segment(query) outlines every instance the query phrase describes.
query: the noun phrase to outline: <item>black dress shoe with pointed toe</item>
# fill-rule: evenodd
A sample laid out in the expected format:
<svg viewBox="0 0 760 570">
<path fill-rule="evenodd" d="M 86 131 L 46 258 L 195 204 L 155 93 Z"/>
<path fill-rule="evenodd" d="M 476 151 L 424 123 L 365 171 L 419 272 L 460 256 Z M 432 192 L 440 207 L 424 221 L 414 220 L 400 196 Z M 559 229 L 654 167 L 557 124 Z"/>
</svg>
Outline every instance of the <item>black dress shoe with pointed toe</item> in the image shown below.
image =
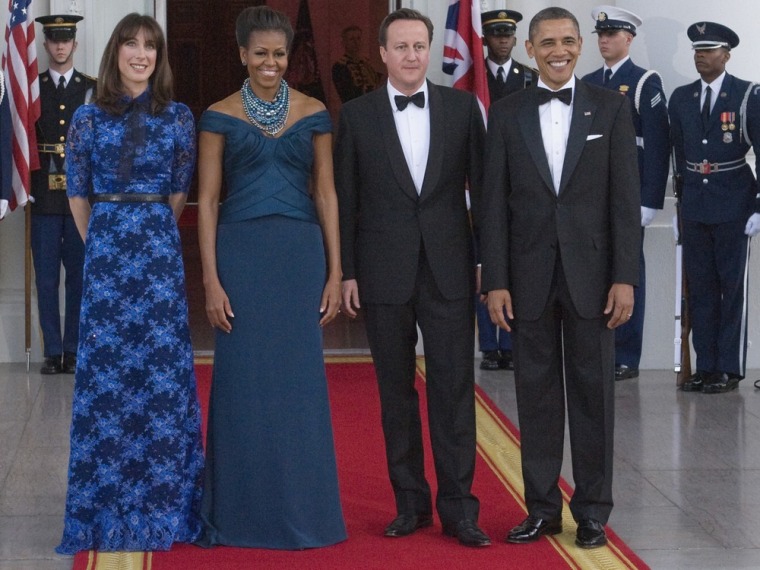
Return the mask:
<svg viewBox="0 0 760 570">
<path fill-rule="evenodd" d="M 600 522 L 593 519 L 583 519 L 578 524 L 575 543 L 582 548 L 595 548 L 603 546 L 607 543 L 607 539 L 604 527 Z"/>
<path fill-rule="evenodd" d="M 528 516 L 524 521 L 510 531 L 505 540 L 510 543 L 521 544 L 533 542 L 537 541 L 541 536 L 558 534 L 562 532 L 562 521 L 560 516 L 550 520 L 532 516 Z"/>
<path fill-rule="evenodd" d="M 63 360 L 63 364 L 62 369 L 64 373 L 70 374 L 74 374 L 76 370 L 77 358 L 76 353 L 64 353 Z"/>
<path fill-rule="evenodd" d="M 702 392 L 706 394 L 712 394 L 728 392 L 737 388 L 739 381 L 736 377 L 733 377 L 726 373 L 717 373 L 712 376 L 710 380 L 705 382 L 704 386 L 702 388 Z"/>
<path fill-rule="evenodd" d="M 698 371 L 697 373 L 688 378 L 685 383 L 680 386 L 681 390 L 685 392 L 701 392 L 706 380 L 709 376 L 709 373 Z"/>
<path fill-rule="evenodd" d="M 396 517 L 386 528 L 384 532 L 384 536 L 389 537 L 401 537 L 409 535 L 421 528 L 428 527 L 433 524 L 432 515 L 417 515 L 401 514 Z"/>
<path fill-rule="evenodd" d="M 462 545 L 472 547 L 483 547 L 491 545 L 491 540 L 477 525 L 473 520 L 465 519 L 454 525 L 443 524 L 443 534 L 457 538 Z"/>
<path fill-rule="evenodd" d="M 62 364 L 62 355 L 54 355 L 54 356 L 45 357 L 45 361 L 43 365 L 40 370 L 40 373 L 44 375 L 49 375 L 58 374 L 63 371 Z"/>
</svg>

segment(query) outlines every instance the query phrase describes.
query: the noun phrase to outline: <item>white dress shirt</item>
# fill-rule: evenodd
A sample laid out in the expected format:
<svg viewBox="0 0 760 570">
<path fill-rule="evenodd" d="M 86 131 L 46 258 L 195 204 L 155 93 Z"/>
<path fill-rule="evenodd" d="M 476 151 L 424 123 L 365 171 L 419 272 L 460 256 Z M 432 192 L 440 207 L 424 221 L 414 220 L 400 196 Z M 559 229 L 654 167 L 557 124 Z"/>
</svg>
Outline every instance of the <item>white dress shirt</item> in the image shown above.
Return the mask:
<svg viewBox="0 0 760 570">
<path fill-rule="evenodd" d="M 572 102 L 568 106 L 555 98 L 547 103 L 540 105 L 538 109 L 543 143 L 553 182 L 555 193 L 558 193 L 562 177 L 562 172 L 572 116 Z M 571 78 L 562 88 L 572 88 L 574 100 L 575 76 Z M 539 77 L 538 86 L 550 90 L 544 82 Z"/>
<path fill-rule="evenodd" d="M 603 74 L 609 68 L 612 72 L 610 79 L 611 79 L 623 64 L 630 59 L 630 56 L 627 56 L 612 66 L 610 67 L 606 65 L 606 62 L 603 66 Z"/>
<path fill-rule="evenodd" d="M 489 58 L 487 58 L 486 61 L 489 68 L 494 77 L 498 78 L 498 70 L 500 67 L 504 69 L 504 73 L 505 83 L 512 66 L 512 61 L 511 57 L 508 61 L 501 65 L 497 64 Z"/>
<path fill-rule="evenodd" d="M 700 103 L 699 108 L 702 109 L 706 95 L 706 88 L 709 86 L 711 90 L 711 101 L 710 112 L 712 112 L 722 87 L 722 86 L 726 73 L 725 71 L 709 84 L 701 79 L 701 86 Z"/>
<path fill-rule="evenodd" d="M 55 86 L 58 87 L 59 79 L 62 75 L 56 71 L 49 69 L 48 71 Z M 72 66 L 67 72 L 63 74 L 64 80 L 64 87 L 67 87 L 73 75 L 74 68 Z"/>
<path fill-rule="evenodd" d="M 428 159 L 430 139 L 430 123 L 429 100 L 426 80 L 418 91 L 425 93 L 425 105 L 421 109 L 411 102 L 404 111 L 399 111 L 396 105 L 395 95 L 405 95 L 393 87 L 388 80 L 387 88 L 397 132 L 403 150 L 407 165 L 411 173 L 418 195 L 421 191 Z"/>
</svg>

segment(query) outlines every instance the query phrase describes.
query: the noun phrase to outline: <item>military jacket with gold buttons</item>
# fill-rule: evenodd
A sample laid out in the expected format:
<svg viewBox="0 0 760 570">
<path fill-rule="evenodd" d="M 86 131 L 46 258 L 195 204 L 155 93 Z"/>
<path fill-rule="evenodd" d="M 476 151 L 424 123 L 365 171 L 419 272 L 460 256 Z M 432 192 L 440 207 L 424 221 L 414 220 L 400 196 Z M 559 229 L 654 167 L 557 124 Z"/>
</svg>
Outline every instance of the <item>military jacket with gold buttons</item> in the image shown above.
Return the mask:
<svg viewBox="0 0 760 570">
<path fill-rule="evenodd" d="M 683 177 L 682 214 L 685 220 L 709 224 L 715 224 L 747 219 L 753 212 L 760 211 L 760 200 L 756 200 L 758 185 L 750 165 L 745 162 L 750 148 L 754 148 L 755 160 L 760 156 L 760 95 L 757 88 L 750 88 L 751 84 L 726 73 L 707 125 L 702 124 L 700 105 L 702 86 L 700 80 L 678 88 L 673 92 L 669 106 L 672 143 L 675 151 L 676 169 Z"/>
<path fill-rule="evenodd" d="M 66 182 L 65 143 L 70 121 L 76 109 L 92 98 L 96 84 L 95 79 L 74 70 L 72 75 L 61 96 L 57 95 L 56 84 L 47 70 L 39 75 L 41 110 L 41 116 L 36 125 L 38 149 L 41 168 L 32 172 L 32 195 L 34 199 L 31 213 L 38 214 L 52 214 L 63 215 L 70 214 L 66 192 Z"/>
</svg>

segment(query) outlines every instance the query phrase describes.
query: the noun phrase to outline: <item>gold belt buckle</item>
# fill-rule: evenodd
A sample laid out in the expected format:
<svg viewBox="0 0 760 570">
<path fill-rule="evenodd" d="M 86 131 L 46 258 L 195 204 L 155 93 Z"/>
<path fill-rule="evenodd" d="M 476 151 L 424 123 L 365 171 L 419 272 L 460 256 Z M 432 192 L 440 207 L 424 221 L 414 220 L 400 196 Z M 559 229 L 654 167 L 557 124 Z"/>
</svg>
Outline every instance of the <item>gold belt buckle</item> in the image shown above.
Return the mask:
<svg viewBox="0 0 760 570">
<path fill-rule="evenodd" d="M 65 144 L 61 143 L 58 143 L 54 145 L 56 154 L 64 154 L 65 152 Z"/>
<path fill-rule="evenodd" d="M 66 174 L 49 174 L 48 177 L 49 190 L 62 191 L 66 191 L 67 187 L 66 178 Z"/>
</svg>

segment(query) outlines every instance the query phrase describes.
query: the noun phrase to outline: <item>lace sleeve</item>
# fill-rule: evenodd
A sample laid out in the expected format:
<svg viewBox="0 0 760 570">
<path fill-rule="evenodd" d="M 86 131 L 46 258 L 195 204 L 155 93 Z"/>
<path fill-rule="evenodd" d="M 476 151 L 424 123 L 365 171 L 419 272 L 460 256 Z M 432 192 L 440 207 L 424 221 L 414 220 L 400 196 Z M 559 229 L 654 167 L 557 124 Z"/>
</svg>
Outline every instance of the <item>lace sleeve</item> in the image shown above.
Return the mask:
<svg viewBox="0 0 760 570">
<path fill-rule="evenodd" d="M 87 197 L 90 189 L 92 176 L 92 156 L 94 133 L 93 114 L 94 106 L 86 105 L 78 108 L 73 117 L 68 133 L 66 148 L 67 180 L 67 196 L 72 197 Z"/>
<path fill-rule="evenodd" d="M 195 168 L 196 152 L 196 138 L 194 118 L 188 107 L 178 102 L 174 127 L 175 134 L 174 147 L 174 156 L 172 170 L 172 182 L 171 193 L 188 192 L 191 179 Z"/>
</svg>

